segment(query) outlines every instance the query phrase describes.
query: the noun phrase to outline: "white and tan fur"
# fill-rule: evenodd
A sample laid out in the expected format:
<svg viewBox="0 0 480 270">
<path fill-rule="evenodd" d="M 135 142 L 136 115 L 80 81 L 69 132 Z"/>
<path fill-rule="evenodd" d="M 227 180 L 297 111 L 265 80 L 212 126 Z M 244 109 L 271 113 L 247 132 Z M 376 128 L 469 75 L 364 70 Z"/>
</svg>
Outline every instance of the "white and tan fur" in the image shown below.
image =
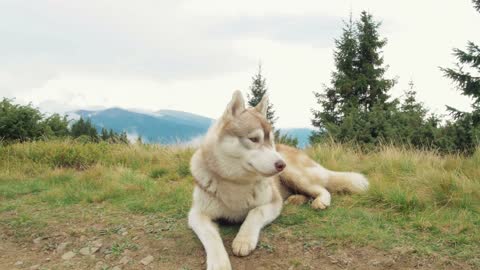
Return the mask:
<svg viewBox="0 0 480 270">
<path fill-rule="evenodd" d="M 196 183 L 193 195 L 193 204 L 189 214 L 189 225 L 195 232 L 205 248 L 207 259 L 207 269 L 231 269 L 229 258 L 215 222 L 220 219 L 239 223 L 243 222 L 238 233 L 233 242 L 232 247 L 233 255 L 244 256 L 250 254 L 256 247 L 261 229 L 279 216 L 284 200 L 288 197 L 288 201 L 294 203 L 302 203 L 312 198 L 312 208 L 323 209 L 329 206 L 331 201 L 330 191 L 362 192 L 368 188 L 368 181 L 363 175 L 356 173 L 333 172 L 324 168 L 312 160 L 307 155 L 296 149 L 285 145 L 275 145 L 272 129 L 265 116 L 269 101 L 265 98 L 254 108 L 246 108 L 241 92 L 236 91 L 222 116 L 209 130 L 202 144 L 191 159 L 191 171 Z"/>
</svg>

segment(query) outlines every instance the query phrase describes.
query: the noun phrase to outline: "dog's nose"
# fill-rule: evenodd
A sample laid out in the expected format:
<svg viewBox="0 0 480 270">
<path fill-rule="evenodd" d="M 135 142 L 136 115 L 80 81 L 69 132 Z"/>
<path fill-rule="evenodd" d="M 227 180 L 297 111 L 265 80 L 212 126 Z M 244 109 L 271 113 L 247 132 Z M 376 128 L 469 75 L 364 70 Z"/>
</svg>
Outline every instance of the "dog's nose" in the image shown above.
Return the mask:
<svg viewBox="0 0 480 270">
<path fill-rule="evenodd" d="M 283 170 L 286 166 L 285 162 L 281 160 L 280 160 L 276 162 L 275 163 L 275 167 L 278 172 L 284 171 Z"/>
</svg>

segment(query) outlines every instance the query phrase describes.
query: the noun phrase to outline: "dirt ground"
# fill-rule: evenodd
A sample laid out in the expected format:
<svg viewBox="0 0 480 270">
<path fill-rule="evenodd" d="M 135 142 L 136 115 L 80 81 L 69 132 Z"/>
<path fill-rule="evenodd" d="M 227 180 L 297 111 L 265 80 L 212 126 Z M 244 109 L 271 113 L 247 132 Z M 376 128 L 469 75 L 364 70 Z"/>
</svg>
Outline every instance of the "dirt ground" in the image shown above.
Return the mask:
<svg viewBox="0 0 480 270">
<path fill-rule="evenodd" d="M 0 269 L 93 269 L 97 270 L 146 269 L 205 269 L 205 254 L 201 245 L 192 232 L 187 228 L 185 219 L 172 220 L 168 219 L 159 220 L 152 216 L 116 214 L 116 216 L 97 214 L 93 217 L 88 214 L 81 220 L 74 219 L 50 222 L 41 230 L 24 227 L 0 226 Z M 224 242 L 230 255 L 233 268 L 237 270 L 266 269 L 417 269 L 473 269 L 468 265 L 434 256 L 419 256 L 413 249 L 399 247 L 387 252 L 371 247 L 326 247 L 321 242 L 300 240 L 283 233 L 263 233 L 258 247 L 251 255 L 243 258 L 232 256 L 230 247 L 236 230 L 234 228 L 224 234 Z"/>
</svg>

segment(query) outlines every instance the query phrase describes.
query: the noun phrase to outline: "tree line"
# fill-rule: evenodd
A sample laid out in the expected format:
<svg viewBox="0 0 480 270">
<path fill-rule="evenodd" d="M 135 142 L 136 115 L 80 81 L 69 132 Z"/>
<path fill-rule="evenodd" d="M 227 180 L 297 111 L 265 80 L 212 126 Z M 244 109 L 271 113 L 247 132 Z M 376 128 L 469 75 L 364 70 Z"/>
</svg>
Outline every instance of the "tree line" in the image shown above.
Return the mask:
<svg viewBox="0 0 480 270">
<path fill-rule="evenodd" d="M 453 81 L 461 94 L 472 98 L 472 112 L 461 111 L 446 105 L 451 119 L 444 119 L 440 116 L 429 112 L 422 102 L 417 101 L 417 91 L 413 82 L 409 83 L 409 88 L 405 90 L 403 99 L 391 97 L 390 91 L 396 83 L 395 79 L 384 77 L 387 70 L 382 53 L 382 48 L 387 44 L 387 40 L 379 35 L 380 22 L 375 20 L 371 14 L 363 10 L 358 21 L 351 19 L 345 22 L 341 37 L 335 40 L 334 60 L 335 68 L 331 75 L 331 82 L 320 92 L 313 92 L 320 108 L 312 108 L 313 117 L 312 124 L 316 129 L 310 137 L 311 144 L 331 140 L 341 143 L 352 143 L 366 149 L 372 149 L 381 144 L 405 145 L 422 149 L 436 150 L 445 153 L 472 153 L 480 144 L 480 47 L 472 42 L 468 42 L 466 50 L 454 49 L 453 54 L 457 60 L 456 68 L 440 68 L 440 72 Z M 250 105 L 255 106 L 266 91 L 257 91 L 266 87 L 258 83 L 261 69 L 253 79 Z M 267 116 L 272 123 L 277 120 L 270 105 Z M 480 13 L 480 0 L 473 0 L 474 8 Z"/>
<path fill-rule="evenodd" d="M 4 98 L 0 103 L 0 142 L 22 142 L 36 140 L 44 140 L 69 137 L 84 142 L 98 142 L 103 141 L 111 143 L 121 143 L 128 144 L 128 140 L 126 132 L 117 133 L 111 129 L 102 128 L 100 133 L 92 123 L 90 119 L 85 119 L 81 118 L 73 123 L 66 117 L 56 113 L 49 116 L 44 115 L 36 108 L 30 104 L 26 105 L 15 104 L 12 100 Z"/>
</svg>

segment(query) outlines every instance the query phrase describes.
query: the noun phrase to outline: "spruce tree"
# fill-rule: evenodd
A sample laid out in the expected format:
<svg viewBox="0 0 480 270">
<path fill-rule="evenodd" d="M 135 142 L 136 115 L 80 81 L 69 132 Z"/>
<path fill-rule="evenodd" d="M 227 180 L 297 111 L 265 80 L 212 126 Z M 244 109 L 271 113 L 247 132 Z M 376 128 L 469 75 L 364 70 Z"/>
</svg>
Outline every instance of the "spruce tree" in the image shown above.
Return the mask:
<svg viewBox="0 0 480 270">
<path fill-rule="evenodd" d="M 394 85 L 396 81 L 389 79 L 385 79 L 384 75 L 387 69 L 384 65 L 384 61 L 381 50 L 386 45 L 387 40 L 380 37 L 378 30 L 381 25 L 381 23 L 374 20 L 372 15 L 364 11 L 361 14 L 360 21 L 357 22 L 358 42 L 358 54 L 354 66 L 357 71 L 358 77 L 356 83 L 356 95 L 358 96 L 361 109 L 368 111 L 372 110 L 374 105 L 379 104 L 386 104 L 389 97 L 388 92 Z"/>
<path fill-rule="evenodd" d="M 249 106 L 254 107 L 261 101 L 263 97 L 267 92 L 268 89 L 266 85 L 266 80 L 262 73 L 262 67 L 263 66 L 259 65 L 257 73 L 252 77 L 252 83 L 249 89 L 251 91 L 247 95 L 248 102 Z M 275 112 L 273 109 L 273 104 L 269 103 L 267 111 L 267 118 L 272 125 L 279 119 L 275 116 Z"/>
<path fill-rule="evenodd" d="M 447 110 L 453 115 L 454 121 L 447 123 L 444 133 L 450 140 L 442 146 L 446 145 L 448 150 L 460 151 L 471 154 L 480 143 L 480 47 L 472 42 L 468 42 L 466 50 L 454 49 L 453 54 L 457 60 L 457 68 L 441 68 L 445 77 L 450 78 L 455 84 L 457 89 L 464 95 L 472 98 L 472 112 L 464 112 L 452 107 L 447 106 Z M 480 13 L 480 0 L 473 0 L 474 8 Z"/>
<path fill-rule="evenodd" d="M 101 131 L 101 139 L 104 141 L 108 141 L 109 137 L 109 134 L 106 128 L 104 126 Z"/>
<path fill-rule="evenodd" d="M 393 136 L 394 130 L 390 123 L 397 104 L 396 100 L 388 102 L 388 92 L 394 85 L 394 80 L 384 78 L 387 67 L 385 68 L 381 49 L 386 45 L 386 39 L 381 38 L 378 31 L 381 24 L 373 19 L 372 15 L 364 11 L 358 22 L 353 22 L 351 18 L 345 25 L 341 38 L 335 41 L 336 48 L 334 52 L 335 70 L 332 74 L 331 85 L 325 88 L 324 93 L 315 93 L 318 103 L 322 106 L 321 110 L 312 110 L 314 117 L 311 124 L 319 129 L 311 135 L 310 139 L 313 143 L 328 136 L 337 141 L 344 142 L 352 141 L 367 144 L 376 144 Z"/>
<path fill-rule="evenodd" d="M 334 58 L 336 71 L 332 72 L 331 86 L 325 88 L 325 93 L 314 92 L 317 101 L 321 106 L 323 110 L 312 110 L 314 117 L 311 124 L 320 130 L 312 136 L 320 136 L 341 123 L 345 113 L 349 107 L 356 107 L 358 102 L 355 90 L 355 82 L 357 75 L 354 65 L 357 55 L 358 46 L 352 17 L 350 15 L 350 20 L 344 23 L 343 33 L 341 38 L 335 41 L 336 48 L 334 52 Z"/>
</svg>

